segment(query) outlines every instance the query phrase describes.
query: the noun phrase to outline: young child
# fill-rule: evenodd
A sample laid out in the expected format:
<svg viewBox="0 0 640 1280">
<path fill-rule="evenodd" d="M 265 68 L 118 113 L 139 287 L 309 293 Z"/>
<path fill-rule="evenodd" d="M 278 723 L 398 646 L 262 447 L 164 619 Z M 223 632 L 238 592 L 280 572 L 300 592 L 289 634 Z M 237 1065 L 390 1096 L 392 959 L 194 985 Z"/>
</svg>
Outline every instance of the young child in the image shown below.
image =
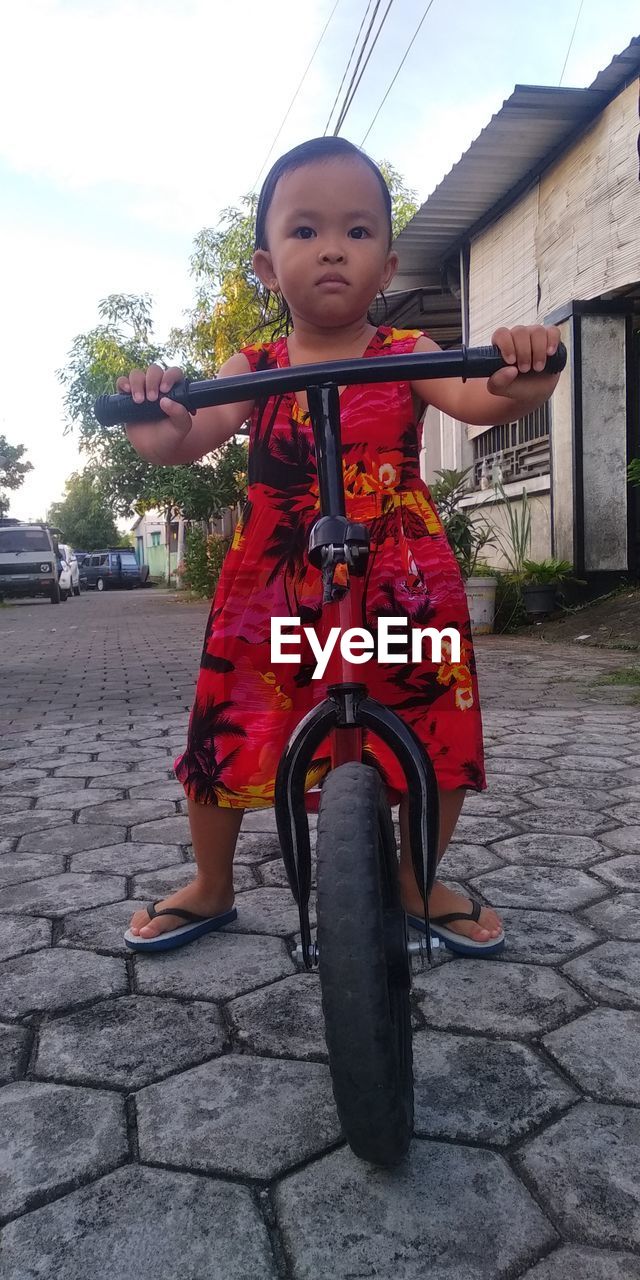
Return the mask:
<svg viewBox="0 0 640 1280">
<path fill-rule="evenodd" d="M 299 617 L 305 627 L 321 616 L 321 573 L 306 556 L 307 534 L 319 511 L 313 434 L 305 396 L 294 394 L 200 410 L 194 416 L 163 396 L 183 374 L 154 365 L 118 379 L 117 387 L 139 401 L 157 399 L 167 418 L 126 428 L 129 439 L 142 457 L 156 464 L 189 464 L 223 444 L 250 418 L 248 498 L 224 564 L 208 622 L 186 748 L 174 767 L 185 790 L 197 872 L 190 884 L 132 917 L 125 943 L 136 950 L 165 950 L 234 920 L 233 857 L 244 809 L 272 807 L 277 763 L 294 727 L 327 692 L 323 681 L 310 678 L 316 661 L 302 649 L 300 666 L 271 661 L 271 617 Z M 415 664 L 366 663 L 366 680 L 372 695 L 411 724 L 433 760 L 440 793 L 440 859 L 452 837 L 467 790 L 486 790 L 480 705 L 468 611 L 462 577 L 419 469 L 420 433 L 417 423 L 426 402 L 467 423 L 487 426 L 515 420 L 539 407 L 553 392 L 558 378 L 540 372 L 561 341 L 557 327 L 499 328 L 492 336 L 509 365 L 487 380 L 441 380 L 349 386 L 341 391 L 341 424 L 347 516 L 368 523 L 372 540 L 361 625 L 375 631 L 379 616 L 407 617 L 411 626 L 456 627 L 461 635 L 461 663 L 432 663 L 428 644 L 425 659 Z M 324 137 L 298 146 L 272 166 L 258 203 L 254 268 L 268 298 L 276 296 L 289 337 L 245 347 L 220 368 L 219 377 L 296 364 L 441 349 L 419 330 L 401 331 L 369 323 L 368 311 L 377 294 L 389 286 L 399 261 L 392 249 L 391 198 L 380 170 L 362 151 L 340 137 Z M 505 947 L 499 916 L 436 881 L 428 903 L 434 928 L 451 948 L 487 956 Z M 386 745 L 365 732 L 364 744 L 391 786 L 402 793 L 400 875 L 404 909 L 418 920 L 423 909 L 410 858 L 406 783 Z M 315 756 L 306 785 L 315 786 L 329 767 L 326 741 Z"/>
</svg>

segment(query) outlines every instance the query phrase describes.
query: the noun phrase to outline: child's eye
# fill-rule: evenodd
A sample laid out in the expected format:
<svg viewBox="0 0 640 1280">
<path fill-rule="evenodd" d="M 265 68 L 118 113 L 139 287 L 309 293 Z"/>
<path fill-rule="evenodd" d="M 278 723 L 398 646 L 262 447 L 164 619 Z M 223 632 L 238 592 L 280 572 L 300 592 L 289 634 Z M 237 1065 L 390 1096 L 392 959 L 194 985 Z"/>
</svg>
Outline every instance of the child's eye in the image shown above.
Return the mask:
<svg viewBox="0 0 640 1280">
<path fill-rule="evenodd" d="M 352 238 L 361 239 L 369 236 L 369 232 L 364 226 L 358 226 L 351 229 L 350 234 Z"/>
<path fill-rule="evenodd" d="M 298 226 L 294 232 L 294 236 L 304 239 L 308 239 L 312 237 L 315 233 L 311 227 L 307 226 Z"/>
</svg>

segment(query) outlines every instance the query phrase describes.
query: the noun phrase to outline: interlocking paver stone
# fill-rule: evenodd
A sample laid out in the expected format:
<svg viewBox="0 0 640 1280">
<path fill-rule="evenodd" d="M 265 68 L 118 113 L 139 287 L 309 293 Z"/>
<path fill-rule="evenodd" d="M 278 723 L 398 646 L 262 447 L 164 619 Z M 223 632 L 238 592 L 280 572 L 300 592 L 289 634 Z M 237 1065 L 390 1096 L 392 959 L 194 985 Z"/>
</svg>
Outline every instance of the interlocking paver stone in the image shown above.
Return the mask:
<svg viewBox="0 0 640 1280">
<path fill-rule="evenodd" d="M 618 1280 L 640 1280 L 640 1259 L 629 1253 L 614 1253 L 608 1250 L 600 1250 L 587 1246 L 566 1246 L 555 1251 L 547 1258 L 525 1274 L 522 1280 L 578 1280 Z"/>
<path fill-rule="evenodd" d="M 640 886 L 640 857 L 638 853 L 616 858 L 610 861 L 602 862 L 592 868 L 593 873 L 609 884 L 622 888 L 635 889 Z"/>
<path fill-rule="evenodd" d="M 155 871 L 137 875 L 133 878 L 133 892 L 134 896 L 145 901 L 158 901 L 191 882 L 194 878 L 195 868 L 192 862 L 177 863 L 174 856 L 172 864 Z M 233 870 L 234 887 L 237 893 L 245 889 L 252 889 L 256 887 L 253 869 L 248 865 L 235 864 Z M 169 850 L 172 846 L 158 846 Z M 137 847 L 132 843 L 131 847 Z"/>
<path fill-rule="evenodd" d="M 21 855 L 17 852 L 2 856 L 0 863 L 0 887 L 4 889 L 9 886 L 35 880 L 39 878 L 64 873 L 64 857 L 49 854 L 35 855 Z"/>
<path fill-rule="evenodd" d="M 494 907 L 509 906 L 537 909 L 572 910 L 586 905 L 605 896 L 607 892 L 606 887 L 583 871 L 572 867 L 535 865 L 537 866 L 508 866 L 475 877 L 472 883 Z"/>
<path fill-rule="evenodd" d="M 571 788 L 571 795 L 567 795 L 567 788 L 559 785 L 552 785 L 554 774 L 549 774 L 549 785 L 540 787 L 531 793 L 530 800 L 533 805 L 545 808 L 565 808 L 595 810 L 606 809 L 611 805 L 612 795 L 611 791 L 603 789 L 591 788 L 586 786 Z"/>
<path fill-rule="evenodd" d="M 632 942 L 611 942 L 604 943 L 590 952 L 567 963 L 561 969 L 593 998 L 615 1007 L 640 1008 L 640 944 Z"/>
<path fill-rule="evenodd" d="M 513 824 L 517 821 L 517 814 L 508 820 L 501 820 L 492 816 L 483 817 L 467 816 L 463 812 L 458 821 L 453 838 L 454 842 L 485 844 L 516 834 L 519 828 Z"/>
<path fill-rule="evenodd" d="M 422 1136 L 505 1146 L 580 1099 L 580 1094 L 528 1047 L 513 1041 L 492 1041 L 476 1036 L 461 1036 L 430 1031 L 415 1034 L 413 1043 L 415 1093 L 415 1131 Z"/>
<path fill-rule="evenodd" d="M 55 948 L 41 950 L 12 959 L 0 964 L 0 987 L 2 991 L 2 1017 L 14 1020 L 35 1012 L 54 1012 L 104 997 L 121 994 L 127 991 L 128 985 L 124 962 L 114 958 Z"/>
<path fill-rule="evenodd" d="M 183 951 L 179 950 L 174 953 L 135 957 L 137 991 L 178 997 L 214 1000 L 231 998 L 266 985 L 293 972 L 295 967 L 282 938 L 234 934 L 227 928 L 199 939 Z"/>
<path fill-rule="evenodd" d="M 137 823 L 131 827 L 131 839 L 135 841 L 152 842 L 174 844 L 183 844 L 190 843 L 191 838 L 188 820 L 186 816 L 177 816 L 168 816 L 155 821 Z"/>
<path fill-rule="evenodd" d="M 325 1280 L 350 1280 L 354 1277 L 398 1277 L 413 1280 L 491 1280 L 516 1272 L 559 1239 L 553 1227 L 498 1153 L 419 1140 L 412 1145 L 408 1158 L 398 1169 L 372 1171 L 347 1150 L 338 1151 L 281 1180 L 273 1193 L 276 1213 L 295 1280 Z"/>
<path fill-rule="evenodd" d="M 263 1052 L 272 1056 L 327 1060 L 327 1056 L 319 981 L 317 974 L 301 973 L 229 1002 L 227 1011 L 240 1044 L 259 1054 Z"/>
<path fill-rule="evenodd" d="M 600 837 L 601 843 L 606 846 L 624 853 L 640 854 L 640 825 L 633 825 L 603 832 Z"/>
<path fill-rule="evenodd" d="M 52 924 L 47 920 L 20 915 L 12 915 L 8 913 L 2 916 L 2 927 L 0 931 L 0 962 L 37 949 L 50 946 L 52 933 Z"/>
<path fill-rule="evenodd" d="M 500 907 L 500 914 L 507 940 L 508 960 L 550 965 L 558 964 L 568 959 L 577 952 L 597 943 L 599 934 L 567 912 L 504 908 Z"/>
<path fill-rule="evenodd" d="M 135 1089 L 212 1057 L 224 1051 L 227 1035 L 220 1011 L 214 1005 L 196 1001 L 186 1003 L 147 996 L 134 997 L 103 1001 L 96 1006 L 59 1018 L 45 1026 L 41 1033 L 35 1069 L 36 1077 L 116 1088 Z"/>
<path fill-rule="evenodd" d="M 300 925 L 299 911 L 290 889 L 282 890 L 275 888 L 259 888 L 238 893 L 236 899 L 238 919 L 228 926 L 228 932 L 285 935 L 293 934 Z M 311 925 L 316 923 L 314 898 L 312 893 L 309 904 L 309 917 Z"/>
<path fill-rule="evenodd" d="M 58 825 L 71 819 L 73 810 L 67 807 L 62 810 L 50 809 L 28 809 L 0 816 L 0 834 L 4 836 L 19 835 L 29 832 L 39 832 Z"/>
<path fill-rule="evenodd" d="M 527 833 L 498 841 L 492 848 L 492 853 L 497 854 L 504 864 L 525 864 L 529 863 L 533 865 L 558 864 L 566 867 L 587 865 L 602 855 L 603 849 L 599 841 L 587 835 Z"/>
<path fill-rule="evenodd" d="M 637 1063 L 640 1056 L 640 1014 L 632 1011 L 598 1008 L 544 1037 L 542 1042 L 561 1067 L 583 1088 L 598 1100 L 640 1105 L 640 1079 L 637 1073 Z"/>
<path fill-rule="evenodd" d="M 63 916 L 81 907 L 90 908 L 102 903 L 112 902 L 125 896 L 125 881 L 123 877 L 85 873 L 70 873 L 48 876 L 29 882 L 11 885 L 3 891 L 0 911 L 24 911 L 28 913 L 47 915 L 54 918 Z"/>
<path fill-rule="evenodd" d="M 268 1234 L 249 1189 L 187 1173 L 176 1173 L 156 1168 L 126 1166 L 9 1225 L 4 1232 L 5 1261 L 11 1280 L 61 1280 L 60 1259 L 64 1259 L 64 1280 L 85 1280 L 96 1273 L 96 1259 L 108 1260 L 108 1280 L 167 1280 L 175 1275 L 194 1280 L 278 1280 L 279 1273 L 274 1262 Z"/>
<path fill-rule="evenodd" d="M 24 1072 L 26 1056 L 28 1052 L 30 1036 L 26 1028 L 7 1026 L 0 1026 L 0 1085 L 3 1085 L 15 1079 Z"/>
<path fill-rule="evenodd" d="M 571 1239 L 600 1246 L 604 1244 L 623 1249 L 636 1246 L 640 1235 L 640 1183 L 636 1174 L 640 1163 L 640 1112 L 633 1108 L 584 1102 L 527 1144 L 515 1157 L 516 1166 L 526 1172 L 554 1221 Z"/>
<path fill-rule="evenodd" d="M 126 950 L 123 936 L 129 925 L 134 912 L 145 907 L 146 901 L 123 898 L 121 900 L 105 904 L 90 910 L 85 909 L 65 916 L 62 926 L 62 933 L 58 940 L 58 948 L 84 948 L 110 952 L 120 955 L 130 953 Z"/>
<path fill-rule="evenodd" d="M 95 1177 L 108 1171 L 127 1158 L 128 1147 L 123 1099 L 111 1093 L 46 1083 L 17 1081 L 0 1090 L 0 1213 L 5 1219 L 27 1209 L 39 1198 L 70 1188 L 77 1179 Z"/>
<path fill-rule="evenodd" d="M 84 823 L 115 822 L 127 825 L 135 825 L 139 830 L 139 824 L 143 824 L 147 821 L 169 819 L 175 815 L 175 802 L 171 800 L 151 799 L 147 800 L 136 799 L 132 800 L 120 800 L 108 803 L 101 803 L 94 807 L 85 809 L 80 813 L 78 821 Z"/>
<path fill-rule="evenodd" d="M 228 1055 L 141 1090 L 135 1097 L 141 1158 L 211 1173 L 222 1172 L 232 1176 L 268 1179 L 335 1143 L 340 1137 L 340 1125 L 336 1114 L 328 1068 L 321 1063 L 284 1061 L 248 1056 Z"/>
<path fill-rule="evenodd" d="M 481 845 L 452 842 L 446 851 L 442 864 L 442 874 L 440 878 L 452 877 L 460 881 L 466 881 L 481 873 L 495 869 L 503 865 L 503 860 L 497 856 L 499 845 L 490 850 Z"/>
<path fill-rule="evenodd" d="M 542 831 L 551 833 L 562 832 L 589 835 L 594 835 L 612 825 L 611 817 L 568 803 L 561 807 L 555 806 L 546 810 L 534 809 L 528 812 L 525 819 L 519 813 L 513 817 L 533 831 Z"/>
<path fill-rule="evenodd" d="M 587 1002 L 551 968 L 502 961 L 477 963 L 457 957 L 455 961 L 431 972 L 419 973 L 414 977 L 414 988 L 418 1002 L 428 1024 L 435 1027 L 494 1033 L 505 1036 L 524 1036 L 552 1028 L 587 1007 Z"/>
<path fill-rule="evenodd" d="M 33 832 L 21 838 L 18 847 L 20 852 L 39 853 L 51 852 L 69 854 L 110 844 L 116 844 L 124 841 L 126 834 L 126 826 L 105 825 L 101 826 L 93 826 L 65 823 L 61 824 L 54 829 L 37 833 Z"/>
<path fill-rule="evenodd" d="M 585 910 L 583 917 L 611 937 L 625 940 L 640 941 L 640 893 L 629 892 L 620 894 Z"/>
<path fill-rule="evenodd" d="M 149 870 L 156 870 L 170 866 L 180 860 L 180 846 L 130 841 L 80 852 L 71 856 L 71 870 L 75 872 L 86 871 L 97 871 L 129 876 Z"/>
</svg>

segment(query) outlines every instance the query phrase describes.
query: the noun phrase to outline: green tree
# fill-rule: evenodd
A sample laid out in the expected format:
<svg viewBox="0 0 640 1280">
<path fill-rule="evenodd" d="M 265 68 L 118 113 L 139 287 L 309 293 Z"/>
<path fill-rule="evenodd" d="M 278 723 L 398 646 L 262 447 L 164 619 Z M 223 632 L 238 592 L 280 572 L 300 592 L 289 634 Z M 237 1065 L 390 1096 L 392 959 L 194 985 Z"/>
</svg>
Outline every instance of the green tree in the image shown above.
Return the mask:
<svg viewBox="0 0 640 1280">
<path fill-rule="evenodd" d="M 81 472 L 73 473 L 66 482 L 64 498 L 59 502 L 52 504 L 47 514 L 47 520 L 62 530 L 65 543 L 90 551 L 100 547 L 120 545 L 121 537 L 111 512 L 105 504 L 103 492 L 94 471 L 89 468 Z"/>
<path fill-rule="evenodd" d="M 103 501 L 113 516 L 128 517 L 159 506 L 168 529 L 177 512 L 188 518 L 206 519 L 219 515 L 223 508 L 241 499 L 246 489 L 246 462 L 239 461 L 238 445 L 229 442 L 211 455 L 213 461 L 179 467 L 156 466 L 143 460 L 132 446 L 122 428 L 104 429 L 95 419 L 93 409 L 95 398 L 100 394 L 114 392 L 116 379 L 134 367 L 144 367 L 153 362 L 166 363 L 170 350 L 152 338 L 151 302 L 149 296 L 112 295 L 100 302 L 98 311 L 104 322 L 88 333 L 78 335 L 72 345 L 68 366 L 57 373 L 65 389 L 65 404 L 69 420 L 78 427 L 81 447 L 88 454 L 91 469 Z M 203 376 L 188 360 L 184 368 L 188 376 Z M 242 478 L 236 483 L 230 483 L 233 473 Z M 167 537 L 168 575 L 170 570 L 169 541 Z"/>
<path fill-rule="evenodd" d="M 0 517 L 5 516 L 9 506 L 10 498 L 6 490 L 15 491 L 21 487 L 27 474 L 33 469 L 33 465 L 23 458 L 27 448 L 23 445 L 11 445 L 4 435 L 0 435 Z"/>
</svg>

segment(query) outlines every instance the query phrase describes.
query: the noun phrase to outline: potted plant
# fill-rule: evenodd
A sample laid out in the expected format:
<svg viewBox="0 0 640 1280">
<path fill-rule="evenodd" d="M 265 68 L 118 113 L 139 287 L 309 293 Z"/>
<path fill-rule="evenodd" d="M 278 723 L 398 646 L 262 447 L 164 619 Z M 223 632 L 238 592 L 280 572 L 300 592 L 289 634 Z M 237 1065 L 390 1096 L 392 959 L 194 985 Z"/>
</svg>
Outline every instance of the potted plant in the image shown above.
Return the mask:
<svg viewBox="0 0 640 1280">
<path fill-rule="evenodd" d="M 541 561 L 524 559 L 521 572 L 517 575 L 527 615 L 535 619 L 545 616 L 554 610 L 557 591 L 562 582 L 571 581 L 584 585 L 584 581 L 574 576 L 572 563 L 552 557 Z"/>
<path fill-rule="evenodd" d="M 495 543 L 495 532 L 484 520 L 473 520 L 470 508 L 459 507 L 460 500 L 468 493 L 467 480 L 471 467 L 463 471 L 452 469 L 443 469 L 436 472 L 438 479 L 429 487 L 432 497 L 464 579 L 472 631 L 478 634 L 492 633 L 495 611 L 496 579 L 495 572 L 481 557 L 481 551 Z"/>
</svg>

